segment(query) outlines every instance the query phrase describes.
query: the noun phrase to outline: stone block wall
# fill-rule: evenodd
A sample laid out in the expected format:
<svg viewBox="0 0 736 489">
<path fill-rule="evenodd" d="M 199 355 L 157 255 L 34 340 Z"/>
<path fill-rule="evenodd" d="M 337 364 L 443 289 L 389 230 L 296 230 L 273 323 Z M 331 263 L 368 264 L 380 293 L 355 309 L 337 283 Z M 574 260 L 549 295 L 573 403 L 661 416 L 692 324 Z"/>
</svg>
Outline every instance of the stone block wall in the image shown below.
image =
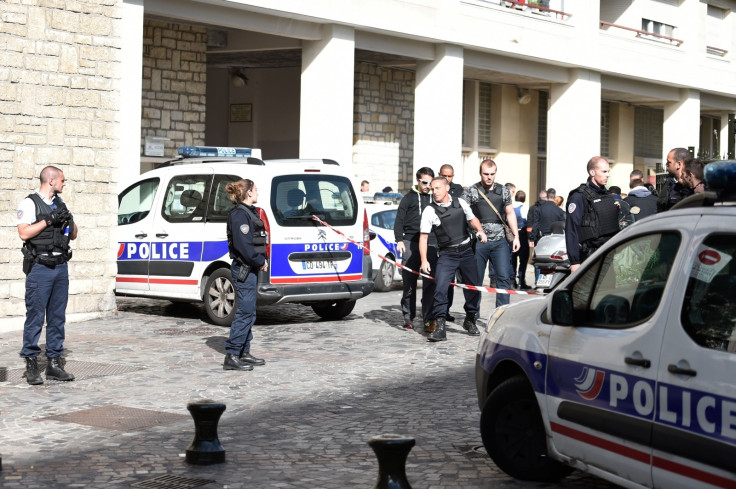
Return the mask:
<svg viewBox="0 0 736 489">
<path fill-rule="evenodd" d="M 205 140 L 206 62 L 207 33 L 205 28 L 185 24 L 167 23 L 144 18 L 142 88 L 141 155 L 146 136 L 155 136 L 169 138 L 164 144 L 165 156 L 176 156 L 178 147 L 188 145 L 203 145 Z"/>
<path fill-rule="evenodd" d="M 413 172 L 414 87 L 415 83 L 415 72 L 384 68 L 368 63 L 357 63 L 355 72 L 354 147 L 353 161 L 357 179 L 371 181 L 371 192 L 377 192 L 386 186 L 390 186 L 396 191 L 406 193 L 415 180 Z"/>
<path fill-rule="evenodd" d="M 119 122 L 120 42 L 118 23 L 122 20 L 119 2 L 111 0 L 41 0 L 33 1 L 5 0 L 0 3 L 0 175 L 0 291 L 0 324 L 23 324 L 25 277 L 22 272 L 21 241 L 16 230 L 16 210 L 20 200 L 39 187 L 39 174 L 45 165 L 55 165 L 64 171 L 67 184 L 62 196 L 74 215 L 79 227 L 79 238 L 73 243 L 74 257 L 70 264 L 71 293 L 67 311 L 69 318 L 101 315 L 116 308 L 113 293 L 116 268 L 116 177 Z"/>
</svg>

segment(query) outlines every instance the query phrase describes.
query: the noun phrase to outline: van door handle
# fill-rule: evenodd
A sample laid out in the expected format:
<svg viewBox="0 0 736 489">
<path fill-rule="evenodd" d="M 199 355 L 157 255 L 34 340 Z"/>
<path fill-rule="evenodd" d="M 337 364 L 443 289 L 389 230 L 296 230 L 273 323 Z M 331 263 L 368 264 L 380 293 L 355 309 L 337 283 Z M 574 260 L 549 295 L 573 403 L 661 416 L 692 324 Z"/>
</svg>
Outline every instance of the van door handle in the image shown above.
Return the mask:
<svg viewBox="0 0 736 489">
<path fill-rule="evenodd" d="M 668 371 L 671 373 L 675 374 L 679 374 L 693 377 L 696 376 L 697 372 L 695 370 L 687 368 L 681 368 L 674 364 L 669 364 L 668 367 Z"/>
<path fill-rule="evenodd" d="M 160 238 L 164 238 L 168 237 L 168 233 L 164 232 L 156 233 L 156 237 Z"/>
<path fill-rule="evenodd" d="M 645 368 L 650 368 L 651 366 L 651 362 L 650 360 L 641 358 L 625 357 L 625 363 L 629 365 L 639 366 Z"/>
<path fill-rule="evenodd" d="M 147 237 L 147 233 L 141 232 L 137 234 L 135 234 L 135 237 L 141 239 Z"/>
</svg>

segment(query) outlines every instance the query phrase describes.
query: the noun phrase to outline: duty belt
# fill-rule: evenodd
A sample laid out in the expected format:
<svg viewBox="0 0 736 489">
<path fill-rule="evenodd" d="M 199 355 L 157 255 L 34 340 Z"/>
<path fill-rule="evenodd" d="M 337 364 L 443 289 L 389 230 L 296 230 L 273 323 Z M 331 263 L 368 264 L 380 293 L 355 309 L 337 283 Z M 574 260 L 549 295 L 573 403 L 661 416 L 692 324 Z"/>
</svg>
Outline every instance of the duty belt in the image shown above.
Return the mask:
<svg viewBox="0 0 736 489">
<path fill-rule="evenodd" d="M 472 246 L 472 240 L 469 240 L 468 242 L 455 246 L 440 247 L 440 251 L 462 252 L 468 249 Z"/>
</svg>

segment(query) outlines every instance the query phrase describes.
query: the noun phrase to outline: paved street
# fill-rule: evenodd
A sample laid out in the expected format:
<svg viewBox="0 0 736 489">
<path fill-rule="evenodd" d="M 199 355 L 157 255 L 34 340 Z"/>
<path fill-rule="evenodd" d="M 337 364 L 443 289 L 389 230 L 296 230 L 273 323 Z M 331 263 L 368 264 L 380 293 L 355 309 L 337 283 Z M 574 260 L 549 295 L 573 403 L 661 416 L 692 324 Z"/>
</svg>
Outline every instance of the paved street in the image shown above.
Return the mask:
<svg viewBox="0 0 736 489">
<path fill-rule="evenodd" d="M 305 306 L 289 305 L 259 309 L 252 352 L 268 363 L 250 372 L 224 372 L 221 367 L 228 330 L 204 322 L 205 315 L 200 305 L 119 297 L 117 317 L 70 324 L 67 328 L 67 369 L 78 377 L 73 383 L 47 382 L 42 386 L 28 386 L 22 378 L 21 331 L 0 333 L 0 453 L 2 457 L 1 487 L 142 487 L 179 488 L 200 486 L 207 488 L 370 488 L 378 474 L 377 460 L 366 441 L 379 434 L 398 433 L 417 439 L 407 461 L 407 477 L 415 489 L 466 488 L 611 488 L 599 479 L 576 473 L 557 486 L 516 482 L 500 472 L 482 451 L 473 370 L 477 338 L 466 335 L 460 326 L 463 318 L 461 295 L 456 295 L 453 311 L 458 323 L 450 324 L 447 343 L 430 344 L 418 332 L 403 330 L 398 306 L 400 291 L 396 290 L 363 298 L 345 321 L 323 322 Z M 227 404 L 219 424 L 220 441 L 227 452 L 225 464 L 205 466 L 188 465 L 183 457 L 195 431 L 186 403 L 207 398 Z M 482 316 L 487 319 L 494 302 L 492 295 L 484 294 Z"/>
</svg>

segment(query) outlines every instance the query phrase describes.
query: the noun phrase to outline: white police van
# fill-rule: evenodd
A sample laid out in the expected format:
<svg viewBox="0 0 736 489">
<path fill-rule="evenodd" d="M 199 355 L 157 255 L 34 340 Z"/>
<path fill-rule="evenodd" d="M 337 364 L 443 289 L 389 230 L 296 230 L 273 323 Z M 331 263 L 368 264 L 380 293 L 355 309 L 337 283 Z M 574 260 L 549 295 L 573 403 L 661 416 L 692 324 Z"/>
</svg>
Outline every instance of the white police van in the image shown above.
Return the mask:
<svg viewBox="0 0 736 489">
<path fill-rule="evenodd" d="M 244 178 L 253 179 L 259 191 L 259 207 L 269 235 L 267 250 L 269 265 L 267 272 L 259 272 L 257 304 L 301 303 L 309 306 L 324 319 L 339 319 L 351 313 L 356 300 L 371 293 L 374 287 L 369 250 L 347 240 L 365 245 L 369 239 L 367 219 L 362 200 L 356 192 L 348 170 L 331 160 L 260 160 L 260 151 L 242 148 L 182 147 L 178 158 L 142 175 L 119 195 L 116 295 L 164 298 L 179 301 L 203 301 L 209 318 L 216 324 L 230 325 L 235 312 L 235 294 L 232 281 L 226 234 L 226 222 L 233 205 L 224 189 L 228 183 Z M 311 218 L 314 214 L 335 229 L 321 225 Z"/>
<path fill-rule="evenodd" d="M 364 201 L 369 223 L 374 278 L 376 291 L 389 291 L 395 281 L 401 281 L 401 269 L 388 261 L 381 259 L 378 254 L 401 264 L 402 255 L 397 250 L 394 238 L 394 228 L 398 207 L 398 203 L 403 196 L 399 193 L 377 193 L 370 197 L 364 197 Z"/>
<path fill-rule="evenodd" d="M 736 488 L 736 230 L 736 161 L 707 164 L 704 170 L 709 187 L 717 193 L 696 194 L 669 211 L 630 226 L 606 243 L 548 297 L 527 300 L 495 309 L 480 340 L 476 360 L 476 383 L 481 416 L 481 434 L 486 450 L 500 468 L 517 479 L 556 481 L 578 468 L 628 488 Z"/>
</svg>

